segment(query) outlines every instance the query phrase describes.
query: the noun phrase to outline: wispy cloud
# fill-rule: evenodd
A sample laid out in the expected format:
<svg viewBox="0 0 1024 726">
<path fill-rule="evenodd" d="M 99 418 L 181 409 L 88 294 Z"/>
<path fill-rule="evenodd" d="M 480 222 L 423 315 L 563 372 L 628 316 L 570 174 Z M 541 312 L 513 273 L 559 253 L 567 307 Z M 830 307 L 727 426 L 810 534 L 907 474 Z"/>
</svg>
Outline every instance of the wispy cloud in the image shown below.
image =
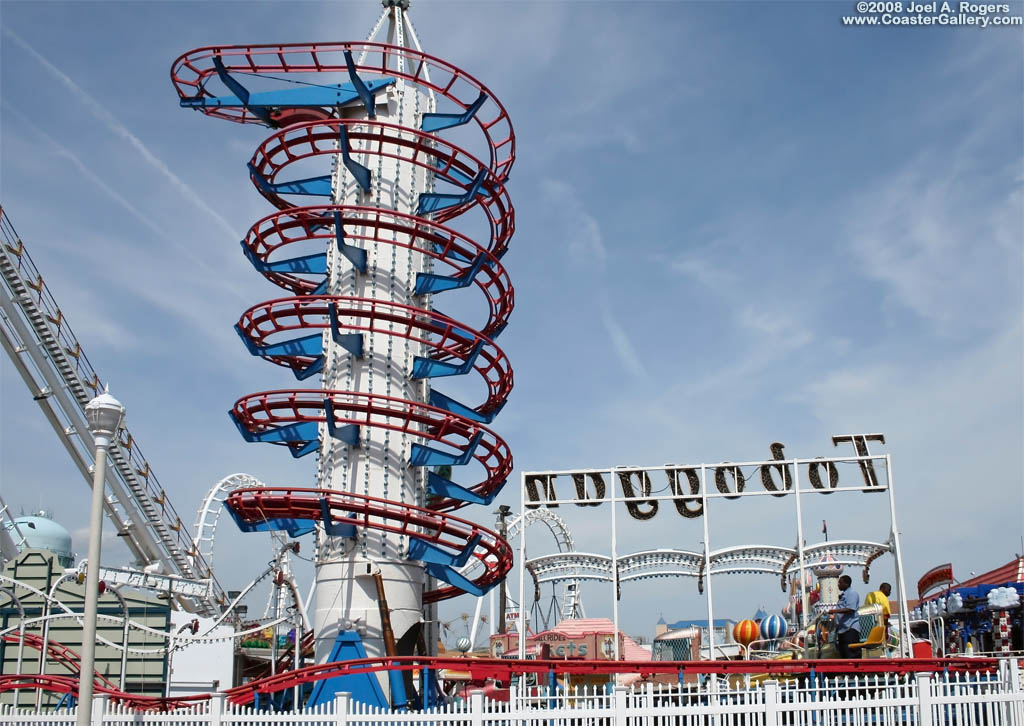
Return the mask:
<svg viewBox="0 0 1024 726">
<path fill-rule="evenodd" d="M 87 108 L 89 112 L 111 131 L 126 141 L 145 161 L 149 166 L 158 172 L 185 198 L 212 218 L 231 238 L 240 238 L 239 234 L 226 219 L 204 201 L 193 189 L 170 170 L 164 162 L 154 155 L 140 139 L 115 118 L 112 114 L 61 70 L 42 55 L 8 27 L 3 32 L 37 61 L 53 76 L 69 89 L 75 97 Z"/>
<path fill-rule="evenodd" d="M 616 356 L 628 373 L 637 378 L 644 378 L 648 375 L 626 331 L 613 314 L 610 296 L 605 279 L 609 256 L 600 224 L 596 217 L 590 213 L 581 199 L 569 184 L 558 180 L 546 179 L 541 185 L 550 214 L 557 219 L 557 228 L 564 243 L 570 265 L 576 268 L 580 273 L 594 278 L 601 321 Z"/>
<path fill-rule="evenodd" d="M 546 179 L 542 185 L 545 199 L 553 215 L 559 219 L 561 237 L 565 243 L 570 262 L 580 268 L 596 268 L 603 275 L 608 256 L 599 222 L 586 208 L 582 201 L 570 185 L 560 180 Z"/>
<path fill-rule="evenodd" d="M 619 360 L 630 374 L 638 378 L 643 378 L 647 377 L 647 372 L 626 332 L 611 313 L 606 303 L 601 311 L 601 320 Z"/>
<path fill-rule="evenodd" d="M 13 107 L 7 106 L 6 110 L 48 143 L 57 154 L 68 161 L 97 188 L 102 191 L 157 236 L 176 248 L 192 262 L 196 267 L 205 271 L 213 278 L 221 277 L 220 273 L 205 260 L 176 236 L 168 233 L 164 228 L 154 222 L 151 217 L 137 207 L 92 171 L 76 154 L 44 132 Z M 249 299 L 239 292 L 228 287 L 227 290 L 244 302 Z"/>
</svg>

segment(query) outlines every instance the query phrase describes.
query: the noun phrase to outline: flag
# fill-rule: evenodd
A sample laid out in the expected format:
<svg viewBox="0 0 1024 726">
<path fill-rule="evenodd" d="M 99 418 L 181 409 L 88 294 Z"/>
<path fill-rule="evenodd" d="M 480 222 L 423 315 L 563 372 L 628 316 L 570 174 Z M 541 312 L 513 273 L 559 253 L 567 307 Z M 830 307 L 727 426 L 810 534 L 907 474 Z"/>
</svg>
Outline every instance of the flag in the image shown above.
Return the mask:
<svg viewBox="0 0 1024 726">
<path fill-rule="evenodd" d="M 823 519 L 823 524 L 822 533 L 827 537 L 828 532 L 827 531 L 827 521 Z"/>
</svg>

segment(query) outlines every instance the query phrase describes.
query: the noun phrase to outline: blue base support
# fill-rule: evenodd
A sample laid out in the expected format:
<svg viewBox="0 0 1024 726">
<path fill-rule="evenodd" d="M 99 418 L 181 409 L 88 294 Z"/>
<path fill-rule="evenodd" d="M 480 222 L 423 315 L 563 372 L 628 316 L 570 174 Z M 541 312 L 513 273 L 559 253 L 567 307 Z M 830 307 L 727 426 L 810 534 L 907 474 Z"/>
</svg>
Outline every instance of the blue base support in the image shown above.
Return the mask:
<svg viewBox="0 0 1024 726">
<path fill-rule="evenodd" d="M 366 673 L 353 673 L 324 680 L 317 682 L 308 702 L 308 706 L 316 706 L 327 703 L 333 703 L 336 693 L 347 692 L 351 694 L 353 700 L 380 708 L 390 708 L 374 672 Z M 339 632 L 327 662 L 365 659 L 367 655 L 357 632 L 349 630 Z"/>
</svg>

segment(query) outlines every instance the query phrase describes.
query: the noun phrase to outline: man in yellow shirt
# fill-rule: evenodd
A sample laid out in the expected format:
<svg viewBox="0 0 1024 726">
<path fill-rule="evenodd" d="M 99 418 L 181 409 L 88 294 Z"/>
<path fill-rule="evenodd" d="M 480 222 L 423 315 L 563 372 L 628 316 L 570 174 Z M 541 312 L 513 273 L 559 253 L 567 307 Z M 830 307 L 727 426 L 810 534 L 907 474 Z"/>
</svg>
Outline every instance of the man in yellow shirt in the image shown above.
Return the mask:
<svg viewBox="0 0 1024 726">
<path fill-rule="evenodd" d="M 866 605 L 880 605 L 882 608 L 882 623 L 888 628 L 891 609 L 889 596 L 891 592 L 891 585 L 886 582 L 882 582 L 877 591 L 870 592 L 866 597 L 864 603 Z"/>
</svg>

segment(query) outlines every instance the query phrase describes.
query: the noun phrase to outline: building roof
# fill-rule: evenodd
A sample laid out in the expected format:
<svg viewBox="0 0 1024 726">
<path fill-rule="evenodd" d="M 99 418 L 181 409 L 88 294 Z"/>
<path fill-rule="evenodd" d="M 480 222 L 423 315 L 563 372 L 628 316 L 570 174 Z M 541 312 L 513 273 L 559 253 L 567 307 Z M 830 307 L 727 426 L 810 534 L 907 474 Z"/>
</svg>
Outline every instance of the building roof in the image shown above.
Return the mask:
<svg viewBox="0 0 1024 726">
<path fill-rule="evenodd" d="M 571 619 L 563 620 L 551 629 L 566 635 L 575 636 L 597 633 L 610 633 L 614 631 L 614 626 L 612 621 L 607 618 L 583 618 L 579 619 Z"/>
<path fill-rule="evenodd" d="M 990 571 L 977 576 L 948 588 L 944 588 L 924 598 L 919 602 L 927 602 L 944 595 L 950 590 L 954 590 L 981 585 L 1004 585 L 1010 583 L 1019 583 L 1024 582 L 1024 556 L 1018 555 L 1007 563 Z"/>
<path fill-rule="evenodd" d="M 550 630 L 574 637 L 597 633 L 614 633 L 614 624 L 609 618 L 584 618 L 563 620 Z M 637 643 L 630 636 L 623 634 L 623 647 L 621 655 L 625 661 L 650 661 L 652 656 L 650 649 Z"/>
</svg>

